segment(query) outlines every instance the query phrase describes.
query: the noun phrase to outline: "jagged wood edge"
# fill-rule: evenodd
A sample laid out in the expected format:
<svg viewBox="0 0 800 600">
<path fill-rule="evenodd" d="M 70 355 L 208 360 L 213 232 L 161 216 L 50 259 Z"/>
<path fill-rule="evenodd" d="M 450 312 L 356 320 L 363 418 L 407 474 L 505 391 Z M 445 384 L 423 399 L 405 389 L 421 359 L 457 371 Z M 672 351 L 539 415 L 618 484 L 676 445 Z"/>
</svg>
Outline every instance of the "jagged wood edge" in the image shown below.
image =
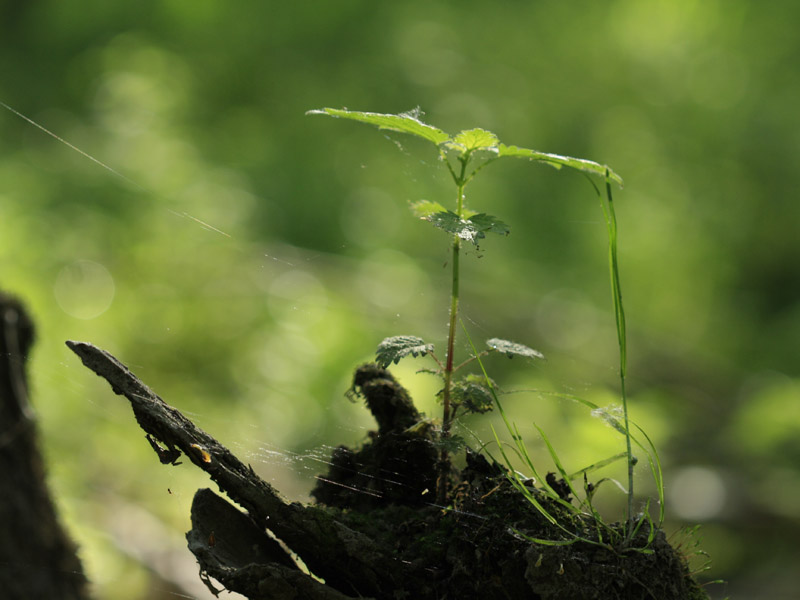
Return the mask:
<svg viewBox="0 0 800 600">
<path fill-rule="evenodd" d="M 346 594 L 379 595 L 382 590 L 402 589 L 403 574 L 389 569 L 391 562 L 370 538 L 339 523 L 320 508 L 287 502 L 271 485 L 260 478 L 250 466 L 246 466 L 225 447 L 174 408 L 167 404 L 113 355 L 89 343 L 67 340 L 66 345 L 80 358 L 84 365 L 109 383 L 115 393 L 128 398 L 137 421 L 142 429 L 165 445 L 169 451 L 180 450 L 198 467 L 207 473 L 223 492 L 248 511 L 250 517 L 259 525 L 270 530 L 300 556 L 312 572 L 324 578 L 328 585 Z"/>
<path fill-rule="evenodd" d="M 352 600 L 352 598 L 310 577 L 298 568 L 292 559 L 273 538 L 269 537 L 244 513 L 209 488 L 196 491 L 191 508 L 191 518 L 192 528 L 186 535 L 189 548 L 202 566 L 206 576 L 210 576 L 230 590 L 243 594 L 250 600 L 295 600 L 299 597 L 315 600 Z M 214 594 L 219 592 L 207 578 L 202 579 Z"/>
</svg>

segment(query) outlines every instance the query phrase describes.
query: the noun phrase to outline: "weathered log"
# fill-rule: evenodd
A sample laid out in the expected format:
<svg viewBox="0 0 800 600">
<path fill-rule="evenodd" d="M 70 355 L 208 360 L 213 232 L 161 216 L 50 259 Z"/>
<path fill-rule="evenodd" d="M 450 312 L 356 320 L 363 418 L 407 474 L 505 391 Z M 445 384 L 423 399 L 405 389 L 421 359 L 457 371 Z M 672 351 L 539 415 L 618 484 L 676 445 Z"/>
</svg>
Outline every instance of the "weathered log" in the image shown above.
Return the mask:
<svg viewBox="0 0 800 600">
<path fill-rule="evenodd" d="M 20 302 L 4 294 L 0 294 L 0 481 L 3 489 L 0 495 L 0 596 L 7 599 L 54 598 L 70 600 L 82 600 L 88 597 L 85 577 L 73 543 L 61 526 L 45 478 L 45 468 L 39 448 L 35 414 L 29 402 L 25 366 L 34 338 L 34 325 Z"/>
<path fill-rule="evenodd" d="M 253 600 L 289 600 L 300 598 L 311 600 L 346 600 L 351 598 L 306 575 L 278 542 L 269 536 L 246 515 L 209 489 L 201 489 L 196 492 L 191 509 L 192 530 L 187 535 L 190 550 L 197 558 L 206 574 Z"/>
<path fill-rule="evenodd" d="M 224 446 L 166 403 L 111 354 L 88 343 L 68 341 L 67 345 L 80 357 L 84 365 L 109 382 L 115 393 L 125 396 L 130 402 L 137 421 L 157 448 L 161 462 L 176 462 L 180 452 L 212 478 L 229 498 L 247 510 L 248 518 L 261 530 L 268 529 L 302 559 L 312 573 L 325 580 L 328 585 L 344 594 L 372 596 L 397 584 L 402 575 L 394 571 L 382 550 L 367 537 L 337 521 L 326 511 L 319 507 L 286 502 L 273 487 L 240 461 Z M 221 581 L 235 592 L 236 579 Z M 214 571 L 213 563 L 205 564 L 201 561 L 202 569 Z M 300 573 L 304 577 L 313 581 L 311 576 Z M 218 558 L 220 564 L 225 564 L 224 558 Z"/>
</svg>

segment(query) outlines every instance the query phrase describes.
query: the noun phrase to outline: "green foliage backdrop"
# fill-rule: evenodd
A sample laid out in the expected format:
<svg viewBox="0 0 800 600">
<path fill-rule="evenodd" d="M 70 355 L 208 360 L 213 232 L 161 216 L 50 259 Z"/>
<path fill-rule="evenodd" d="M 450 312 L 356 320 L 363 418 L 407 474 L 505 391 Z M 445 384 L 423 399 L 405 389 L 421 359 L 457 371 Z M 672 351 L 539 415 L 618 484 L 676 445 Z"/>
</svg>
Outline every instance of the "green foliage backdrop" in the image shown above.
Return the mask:
<svg viewBox="0 0 800 600">
<path fill-rule="evenodd" d="M 115 353 L 161 394 L 238 452 L 290 497 L 304 499 L 329 445 L 358 442 L 371 424 L 361 408 L 343 398 L 354 365 L 371 358 L 376 342 L 401 330 L 443 345 L 447 318 L 446 243 L 408 215 L 408 202 L 449 199 L 449 175 L 425 142 L 304 114 L 320 105 L 391 113 L 422 107 L 426 120 L 448 131 L 485 126 L 509 143 L 608 163 L 625 178 L 626 189 L 616 194 L 621 266 L 629 330 L 631 414 L 652 434 L 664 458 L 670 530 L 701 522 L 702 546 L 715 560 L 707 578 L 731 581 L 711 588 L 714 597 L 783 598 L 796 588 L 800 438 L 800 253 L 797 158 L 800 149 L 799 8 L 791 2 L 687 1 L 377 3 L 354 0 L 324 4 L 168 0 L 131 2 L 0 1 L 0 99 L 114 170 L 96 164 L 6 109 L 0 109 L 0 286 L 28 302 L 40 327 L 31 369 L 33 392 L 60 507 L 83 552 L 98 598 L 170 597 L 169 578 L 195 577 L 169 565 L 182 548 L 191 493 L 206 482 L 187 467 L 159 467 L 123 404 L 64 348 L 65 338 L 91 341 Z M 513 231 L 465 257 L 462 303 L 467 327 L 531 345 L 547 354 L 547 364 L 494 359 L 493 374 L 504 389 L 535 388 L 585 395 L 600 405 L 615 402 L 616 356 L 602 211 L 582 176 L 512 161 L 489 170 L 469 190 L 472 209 L 502 216 Z M 619 451 L 619 440 L 576 408 L 534 394 L 518 394 L 504 404 L 546 462 L 533 419 L 575 469 Z M 430 414 L 436 389 L 410 362 L 397 370 Z M 483 437 L 491 417 L 467 422 Z M 620 510 L 622 496 L 608 492 L 608 511 Z"/>
</svg>

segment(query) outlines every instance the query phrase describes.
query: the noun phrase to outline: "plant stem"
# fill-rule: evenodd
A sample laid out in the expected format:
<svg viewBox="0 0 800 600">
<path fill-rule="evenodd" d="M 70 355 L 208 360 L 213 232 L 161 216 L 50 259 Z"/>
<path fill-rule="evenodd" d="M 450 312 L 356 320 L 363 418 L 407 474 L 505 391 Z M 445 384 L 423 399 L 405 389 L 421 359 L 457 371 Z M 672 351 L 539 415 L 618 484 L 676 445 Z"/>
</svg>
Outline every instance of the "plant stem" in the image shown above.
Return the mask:
<svg viewBox="0 0 800 600">
<path fill-rule="evenodd" d="M 439 474 L 437 485 L 437 498 L 440 504 L 445 504 L 447 497 L 447 480 L 450 467 L 449 453 L 446 442 L 449 438 L 452 420 L 451 403 L 452 378 L 454 370 L 454 353 L 458 314 L 460 273 L 460 247 L 461 239 L 457 234 L 453 236 L 452 249 L 452 278 L 449 329 L 444 374 L 444 387 L 442 396 L 443 402 L 443 410 L 441 440 L 443 444 L 440 455 Z M 461 163 L 461 172 L 458 176 L 451 170 L 457 186 L 457 207 L 456 214 L 462 219 L 464 190 L 466 183 L 465 177 L 469 154 L 459 159 Z"/>
<path fill-rule="evenodd" d="M 449 434 L 451 421 L 450 416 L 450 398 L 452 383 L 452 377 L 454 369 L 454 350 L 459 298 L 459 271 L 460 239 L 456 234 L 453 239 L 452 252 L 452 281 L 450 314 L 449 329 L 444 377 L 443 408 L 442 434 L 446 438 Z"/>
</svg>

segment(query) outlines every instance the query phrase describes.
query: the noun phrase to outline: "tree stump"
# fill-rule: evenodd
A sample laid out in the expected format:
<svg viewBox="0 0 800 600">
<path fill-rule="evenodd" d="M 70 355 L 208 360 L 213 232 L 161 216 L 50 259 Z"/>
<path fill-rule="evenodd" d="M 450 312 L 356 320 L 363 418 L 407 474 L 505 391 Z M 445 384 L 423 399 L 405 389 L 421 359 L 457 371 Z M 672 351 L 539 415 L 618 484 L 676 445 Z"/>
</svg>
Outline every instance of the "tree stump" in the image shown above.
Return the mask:
<svg viewBox="0 0 800 600">
<path fill-rule="evenodd" d="M 114 357 L 89 343 L 66 342 L 86 366 L 109 382 L 115 392 L 130 400 L 135 417 L 163 464 L 175 463 L 182 454 L 211 477 L 236 506 L 210 490 L 201 488 L 195 495 L 191 512 L 192 528 L 187 535 L 188 545 L 200 564 L 201 575 L 214 590 L 211 579 L 253 600 L 372 598 L 378 600 L 426 599 L 653 600 L 697 600 L 709 598 L 689 574 L 685 559 L 671 547 L 660 530 L 648 541 L 644 530 L 627 547 L 616 547 L 593 538 L 592 521 L 583 521 L 542 494 L 541 501 L 557 520 L 584 534 L 587 541 L 554 546 L 531 542 L 531 538 L 565 542 L 563 530 L 546 519 L 510 482 L 503 467 L 469 450 L 464 470 L 451 472 L 447 507 L 435 503 L 439 453 L 435 428 L 419 416 L 408 394 L 387 370 L 368 364 L 357 369 L 352 392 L 364 399 L 379 425 L 360 449 L 340 447 L 334 451 L 329 472 L 319 477 L 312 494 L 318 503 L 307 505 L 289 502 L 221 444 L 163 401 Z"/>
<path fill-rule="evenodd" d="M 29 402 L 25 365 L 34 340 L 33 322 L 19 301 L 0 293 L 0 478 L 2 489 L 0 496 L 0 597 L 12 600 L 28 600 L 34 598 L 81 600 L 88 598 L 85 579 L 75 546 L 61 527 L 45 480 L 45 468 L 39 448 L 35 414 Z"/>
</svg>

